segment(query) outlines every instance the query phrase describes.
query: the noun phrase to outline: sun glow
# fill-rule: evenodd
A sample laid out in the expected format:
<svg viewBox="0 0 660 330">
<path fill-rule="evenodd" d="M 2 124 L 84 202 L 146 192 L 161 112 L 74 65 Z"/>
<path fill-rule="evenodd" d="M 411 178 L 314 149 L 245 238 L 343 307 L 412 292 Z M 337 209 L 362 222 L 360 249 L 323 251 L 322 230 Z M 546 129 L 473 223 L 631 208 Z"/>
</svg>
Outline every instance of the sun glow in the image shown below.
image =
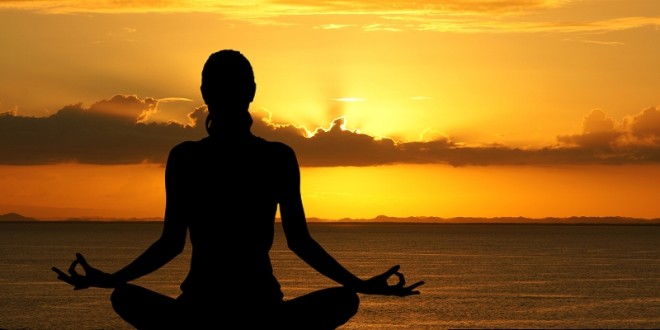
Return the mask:
<svg viewBox="0 0 660 330">
<path fill-rule="evenodd" d="M 367 100 L 363 98 L 351 97 L 343 97 L 345 98 L 341 98 L 333 99 L 334 101 L 345 102 L 363 102 Z"/>
<path fill-rule="evenodd" d="M 184 139 L 195 139 L 207 132 L 192 126 L 203 116 L 203 102 L 199 91 L 200 71 L 209 54 L 222 48 L 240 49 L 253 65 L 258 90 L 250 109 L 255 114 L 269 108 L 262 134 L 277 132 L 272 140 L 295 140 L 297 156 L 318 165 L 336 168 L 301 168 L 306 205 L 312 217 L 372 217 L 379 214 L 396 215 L 483 216 L 621 215 L 657 217 L 658 173 L 660 76 L 648 68 L 660 68 L 658 33 L 660 22 L 660 1 L 637 0 L 587 1 L 568 0 L 490 1 L 261 1 L 0 1 L 0 30 L 5 31 L 0 59 L 0 146 L 0 211 L 42 215 L 161 216 L 163 204 L 162 168 L 133 163 L 148 159 L 161 162 L 170 146 Z M 394 155 L 396 161 L 462 160 L 463 168 L 428 164 L 388 165 Z M 514 164 L 509 154 L 523 161 L 509 168 L 474 164 Z M 603 167 L 597 160 L 613 163 L 625 159 L 621 166 Z M 530 154 L 533 161 L 546 162 L 543 168 L 527 165 Z M 51 164 L 76 160 L 97 165 Z M 585 116 L 595 109 L 602 109 L 603 116 Z"/>
</svg>

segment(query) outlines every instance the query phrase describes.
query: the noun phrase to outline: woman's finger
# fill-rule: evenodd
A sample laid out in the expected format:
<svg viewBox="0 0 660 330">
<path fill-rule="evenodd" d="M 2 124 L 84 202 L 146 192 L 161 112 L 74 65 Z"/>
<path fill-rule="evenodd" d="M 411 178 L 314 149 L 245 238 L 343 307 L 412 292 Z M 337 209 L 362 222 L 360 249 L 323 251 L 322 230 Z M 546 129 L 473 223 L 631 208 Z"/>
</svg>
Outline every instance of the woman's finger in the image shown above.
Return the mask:
<svg viewBox="0 0 660 330">
<path fill-rule="evenodd" d="M 400 265 L 396 265 L 392 267 L 385 273 L 389 276 L 393 275 L 393 274 L 397 273 L 400 268 Z"/>
<path fill-rule="evenodd" d="M 404 286 L 406 282 L 403 274 L 399 272 L 396 272 L 395 274 L 398 278 L 399 281 L 398 282 L 396 285 L 398 287 L 402 287 Z"/>
<path fill-rule="evenodd" d="M 71 277 L 56 267 L 52 267 L 51 269 L 58 275 L 57 278 L 58 279 L 65 282 L 73 285 Z"/>
<path fill-rule="evenodd" d="M 413 284 L 408 287 L 411 290 L 413 290 L 418 287 L 426 283 L 423 281 L 419 281 Z"/>
<path fill-rule="evenodd" d="M 72 277 L 68 275 L 59 269 L 55 267 L 50 268 L 59 275 L 56 278 L 67 283 L 75 287 L 79 285 L 76 280 Z"/>
<path fill-rule="evenodd" d="M 400 267 L 400 265 L 396 265 L 392 267 L 389 270 L 378 276 L 377 277 L 381 280 L 387 282 L 387 278 L 388 279 L 393 275 L 397 273 Z"/>
<path fill-rule="evenodd" d="M 415 291 L 415 287 L 416 288 L 424 284 L 424 281 L 420 281 L 413 284 L 406 288 L 410 293 L 411 294 L 420 294 L 420 292 L 419 291 Z"/>
<path fill-rule="evenodd" d="M 76 255 L 76 259 L 82 267 L 86 272 L 91 268 L 82 254 L 78 253 Z"/>
<path fill-rule="evenodd" d="M 77 259 L 73 261 L 68 270 L 69 273 L 73 276 L 79 276 L 75 268 L 79 262 Z"/>
<path fill-rule="evenodd" d="M 56 273 L 58 274 L 58 278 L 60 278 L 69 277 L 66 274 L 56 267 L 52 267 L 51 269 Z"/>
</svg>

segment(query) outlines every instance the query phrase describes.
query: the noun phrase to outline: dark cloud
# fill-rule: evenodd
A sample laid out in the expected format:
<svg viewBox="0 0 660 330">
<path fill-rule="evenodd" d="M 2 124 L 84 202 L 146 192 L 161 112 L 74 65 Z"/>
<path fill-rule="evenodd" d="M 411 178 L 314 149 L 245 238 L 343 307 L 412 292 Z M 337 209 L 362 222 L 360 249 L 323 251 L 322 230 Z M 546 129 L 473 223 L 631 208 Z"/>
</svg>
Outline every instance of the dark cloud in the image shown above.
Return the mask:
<svg viewBox="0 0 660 330">
<path fill-rule="evenodd" d="M 583 119 L 583 132 L 579 134 L 563 136 L 558 136 L 558 141 L 563 145 L 562 150 L 571 148 L 580 152 L 584 161 L 603 163 L 612 163 L 616 164 L 627 163 L 647 163 L 660 161 L 660 111 L 654 107 L 650 107 L 631 117 L 624 119 L 621 124 L 609 117 L 600 109 L 593 110 Z"/>
<path fill-rule="evenodd" d="M 253 133 L 269 140 L 287 143 L 296 151 L 301 166 L 363 166 L 406 163 L 425 164 L 437 163 L 458 166 L 476 165 L 585 164 L 600 163 L 611 164 L 660 162 L 660 109 L 649 108 L 618 123 L 600 110 L 594 110 L 584 117 L 582 133 L 559 136 L 557 145 L 533 149 L 514 148 L 502 145 L 465 146 L 441 134 L 433 141 L 400 142 L 387 138 L 378 138 L 343 128 L 345 121 L 344 117 L 336 118 L 328 128 L 319 128 L 313 131 L 295 125 L 274 123 L 267 110 L 253 110 Z M 145 162 L 164 163 L 170 148 L 183 141 L 199 139 L 207 135 L 203 125 L 206 115 L 206 107 L 194 108 L 189 115 L 191 124 L 148 122 L 148 117 L 156 112 L 158 101 L 151 98 L 140 99 L 134 96 L 119 95 L 93 104 L 87 108 L 80 104 L 68 105 L 49 117 L 21 117 L 14 111 L 0 114 L 0 164 L 24 165 L 75 162 L 94 164 L 128 164 Z"/>
<path fill-rule="evenodd" d="M 635 138 L 642 140 L 649 141 L 655 144 L 660 144 L 660 109 L 653 107 L 651 107 L 644 110 L 639 114 L 631 118 L 629 125 L 628 123 L 630 132 Z"/>
<path fill-rule="evenodd" d="M 98 101 L 90 106 L 89 112 L 94 114 L 101 115 L 116 116 L 123 117 L 129 121 L 139 122 L 143 122 L 147 120 L 151 114 L 155 112 L 158 104 L 157 100 L 153 98 L 140 99 L 136 96 L 132 95 L 114 95 L 111 99 Z"/>
<path fill-rule="evenodd" d="M 399 151 L 395 141 L 390 139 L 377 139 L 371 136 L 350 131 L 342 128 L 345 119 L 342 117 L 335 119 L 329 129 L 319 128 L 312 133 L 303 128 L 299 128 L 292 125 L 275 125 L 269 122 L 266 117 L 262 117 L 258 114 L 252 113 L 256 118 L 253 132 L 267 139 L 280 141 L 288 144 L 297 152 L 301 166 L 362 166 L 384 164 L 397 162 Z"/>
<path fill-rule="evenodd" d="M 149 98 L 141 100 L 134 96 L 123 96 L 119 95 L 107 100 L 100 101 L 87 108 L 80 104 L 68 105 L 49 117 L 29 117 L 19 116 L 14 112 L 0 114 L 0 163 L 17 165 L 44 164 L 67 162 L 75 162 L 95 164 L 126 164 L 146 162 L 161 163 L 165 161 L 170 148 L 183 140 L 200 138 L 205 133 L 192 126 L 186 126 L 175 123 L 149 123 L 141 122 L 155 107 L 156 101 Z"/>
<path fill-rule="evenodd" d="M 305 129 L 291 125 L 280 125 L 271 123 L 269 114 L 264 112 L 252 113 L 255 118 L 254 133 L 268 139 L 282 141 L 292 146 L 297 152 L 301 166 L 359 166 L 404 163 L 428 164 L 435 163 L 457 166 L 480 165 L 535 165 L 562 164 L 610 164 L 660 162 L 660 143 L 650 144 L 642 144 L 630 142 L 623 144 L 619 141 L 630 134 L 617 129 L 617 123 L 600 110 L 594 110 L 584 118 L 582 134 L 558 137 L 559 145 L 533 149 L 514 148 L 502 145 L 489 145 L 468 147 L 442 136 L 433 141 L 417 142 L 399 142 L 386 138 L 380 139 L 341 128 L 345 121 L 342 117 L 335 119 L 330 128 L 309 132 Z M 660 127 L 654 120 L 654 116 L 641 114 L 633 117 L 632 123 L 644 123 L 643 127 L 651 127 L 656 129 L 644 129 L 645 136 L 660 137 Z"/>
<path fill-rule="evenodd" d="M 583 119 L 583 132 L 579 134 L 558 137 L 559 141 L 566 144 L 571 144 L 588 149 L 610 149 L 625 132 L 615 129 L 615 123 L 613 119 L 606 116 L 606 115 L 601 109 L 594 109 Z"/>
</svg>

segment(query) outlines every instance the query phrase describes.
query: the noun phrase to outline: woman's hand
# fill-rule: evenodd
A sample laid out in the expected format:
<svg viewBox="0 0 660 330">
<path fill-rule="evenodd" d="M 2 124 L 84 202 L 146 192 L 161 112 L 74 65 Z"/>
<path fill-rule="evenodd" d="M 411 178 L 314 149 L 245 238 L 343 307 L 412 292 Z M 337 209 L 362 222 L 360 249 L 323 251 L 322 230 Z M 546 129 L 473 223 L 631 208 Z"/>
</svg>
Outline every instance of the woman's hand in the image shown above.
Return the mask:
<svg viewBox="0 0 660 330">
<path fill-rule="evenodd" d="M 388 295 L 394 295 L 402 297 L 410 295 L 416 295 L 421 293 L 415 289 L 425 283 L 421 280 L 409 286 L 405 286 L 406 282 L 403 274 L 399 272 L 400 265 L 396 265 L 384 273 L 373 277 L 367 280 L 363 281 L 357 289 L 358 292 L 367 294 Z M 398 276 L 398 283 L 391 285 L 388 282 L 389 278 L 393 276 Z"/>
<path fill-rule="evenodd" d="M 111 288 L 117 287 L 120 283 L 111 274 L 103 272 L 90 266 L 85 259 L 80 253 L 77 253 L 75 259 L 70 266 L 68 270 L 69 274 L 68 275 L 56 267 L 52 267 L 53 271 L 58 274 L 57 279 L 61 280 L 73 286 L 75 290 L 85 289 L 90 287 Z M 80 264 L 86 274 L 80 275 L 76 270 L 77 264 Z"/>
</svg>

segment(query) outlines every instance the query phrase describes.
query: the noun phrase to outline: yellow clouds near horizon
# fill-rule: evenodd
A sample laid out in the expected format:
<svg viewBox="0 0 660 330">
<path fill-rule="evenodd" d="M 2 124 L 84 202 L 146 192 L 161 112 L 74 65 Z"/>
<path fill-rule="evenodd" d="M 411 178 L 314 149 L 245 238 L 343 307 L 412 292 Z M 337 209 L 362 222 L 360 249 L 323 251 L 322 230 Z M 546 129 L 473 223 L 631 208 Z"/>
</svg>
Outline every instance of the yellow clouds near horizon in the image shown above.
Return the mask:
<svg viewBox="0 0 660 330">
<path fill-rule="evenodd" d="M 593 108 L 603 108 L 620 117 L 657 104 L 657 79 L 652 70 L 658 66 L 659 43 L 647 42 L 656 37 L 660 14 L 660 3 L 613 1 L 451 1 L 436 2 L 374 1 L 337 2 L 273 1 L 230 2 L 178 1 L 132 2 L 112 1 L 0 1 L 0 28 L 8 32 L 0 59 L 0 112 L 15 110 L 20 114 L 46 116 L 68 103 L 91 104 L 114 94 L 145 95 L 158 100 L 176 96 L 200 106 L 199 70 L 209 52 L 228 47 L 243 50 L 253 63 L 258 87 L 254 107 L 270 109 L 276 120 L 311 128 L 322 126 L 345 114 L 348 128 L 374 135 L 409 141 L 418 140 L 422 132 L 437 131 L 471 144 L 498 143 L 521 147 L 546 145 L 555 141 L 555 135 L 572 133 L 568 124 Z M 163 118 L 185 122 L 188 111 L 183 102 L 159 102 L 159 109 L 174 109 Z M 351 97 L 364 100 L 357 103 L 335 101 Z M 530 125 L 527 117 L 546 118 Z M 43 15 L 58 10 L 67 15 Z M 414 14 L 427 10 L 436 14 Z M 23 10 L 6 10 L 29 5 Z"/>
<path fill-rule="evenodd" d="M 649 107 L 634 115 L 627 116 L 620 121 L 613 119 L 600 109 L 593 110 L 583 118 L 582 131 L 567 135 L 558 134 L 554 143 L 547 146 L 528 148 L 486 143 L 469 145 L 454 137 L 443 134 L 434 134 L 432 140 L 408 141 L 368 134 L 347 128 L 347 119 L 343 115 L 332 120 L 329 127 L 308 128 L 288 123 L 274 122 L 271 113 L 264 109 L 250 109 L 253 118 L 252 133 L 268 140 L 284 142 L 292 147 L 298 155 L 300 165 L 306 167 L 353 166 L 368 166 L 392 164 L 448 164 L 454 166 L 487 165 L 630 164 L 660 164 L 660 107 Z M 202 139 L 207 134 L 203 124 L 206 114 L 206 107 L 191 108 L 188 115 L 189 123 L 157 122 L 148 119 L 158 115 L 158 101 L 153 98 L 139 98 L 133 95 L 116 95 L 109 99 L 98 101 L 87 108 L 81 104 L 67 105 L 49 117 L 20 116 L 15 112 L 0 113 L 0 164 L 18 165 L 55 164 L 72 162 L 109 165 L 146 163 L 164 164 L 170 149 L 181 141 Z"/>
<path fill-rule="evenodd" d="M 271 140 L 286 142 L 295 149 L 301 165 L 303 198 L 310 217 L 328 219 L 351 218 L 372 218 L 382 214 L 390 216 L 491 217 L 523 216 L 527 217 L 616 216 L 656 218 L 660 211 L 655 199 L 660 193 L 660 107 L 649 107 L 633 115 L 617 119 L 600 109 L 595 109 L 583 116 L 580 130 L 568 135 L 557 135 L 557 145 L 540 148 L 521 149 L 498 145 L 465 145 L 442 133 L 426 141 L 399 141 L 385 137 L 377 137 L 346 128 L 346 117 L 337 117 L 330 126 L 311 129 L 286 123 L 274 122 L 269 111 L 262 109 L 253 109 L 253 133 Z M 0 165 L 0 213 L 16 212 L 40 218 L 93 217 L 133 218 L 162 216 L 164 196 L 163 163 L 171 147 L 182 141 L 202 138 L 205 134 L 203 127 L 197 126 L 204 114 L 204 107 L 190 109 L 191 125 L 138 121 L 148 113 L 151 117 L 156 99 L 117 95 L 109 99 L 96 102 L 88 108 L 79 104 L 65 107 L 49 117 L 27 117 L 11 113 L 0 114 L 0 163 L 10 165 Z"/>
<path fill-rule="evenodd" d="M 71 12 L 114 12 L 118 13 L 133 12 L 213 12 L 217 13 L 252 12 L 252 16 L 261 15 L 331 14 L 354 14 L 358 13 L 371 14 L 407 13 L 412 14 L 457 13 L 469 12 L 474 13 L 518 13 L 524 11 L 559 7 L 573 0 L 493 0 L 485 1 L 463 0 L 397 1 L 352 0 L 348 1 L 308 0 L 254 0 L 241 2 L 225 0 L 157 0 L 136 1 L 124 0 L 93 0 L 89 1 L 79 0 L 38 0 L 26 1 L 4 0 L 0 2 L 0 7 L 30 10 L 42 10 L 46 12 L 62 13 Z"/>
<path fill-rule="evenodd" d="M 260 25 L 307 25 L 320 29 L 350 29 L 357 28 L 364 31 L 401 31 L 408 30 L 467 33 L 592 33 L 632 29 L 647 26 L 660 26 L 660 19 L 657 5 L 639 6 L 640 10 L 621 16 L 616 14 L 616 8 L 626 8 L 626 1 L 611 1 L 605 4 L 595 1 L 557 0 L 491 0 L 485 1 L 463 0 L 407 1 L 381 1 L 363 0 L 353 1 L 267 0 L 243 1 L 179 0 L 125 1 L 107 0 L 101 1 L 36 0 L 32 1 L 0 1 L 0 8 L 58 14 L 93 13 L 105 14 L 174 13 L 203 13 L 216 14 L 225 19 L 251 22 Z M 584 14 L 583 18 L 567 20 L 552 15 L 554 11 L 573 8 Z M 597 6 L 599 10 L 593 10 L 593 6 Z"/>
</svg>

